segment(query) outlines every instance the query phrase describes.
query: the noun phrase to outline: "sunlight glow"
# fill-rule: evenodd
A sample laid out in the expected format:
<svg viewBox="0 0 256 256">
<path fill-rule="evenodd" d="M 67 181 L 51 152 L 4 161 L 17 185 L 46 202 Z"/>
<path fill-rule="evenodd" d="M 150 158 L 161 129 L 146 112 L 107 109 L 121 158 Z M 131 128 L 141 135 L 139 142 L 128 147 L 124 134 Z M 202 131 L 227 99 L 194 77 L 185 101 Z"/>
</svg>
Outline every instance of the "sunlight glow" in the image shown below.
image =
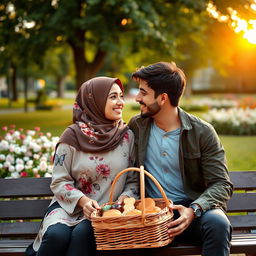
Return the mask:
<svg viewBox="0 0 256 256">
<path fill-rule="evenodd" d="M 220 22 L 229 23 L 233 29 L 235 33 L 241 33 L 243 37 L 244 38 L 249 42 L 253 44 L 256 44 L 256 20 L 247 20 L 240 18 L 237 11 L 230 7 L 227 10 L 229 14 L 230 15 L 224 15 L 219 12 L 216 7 L 211 1 L 207 5 L 207 11 L 211 17 L 212 17 Z M 256 0 L 254 0 L 250 7 L 253 11 L 256 11 Z"/>
</svg>

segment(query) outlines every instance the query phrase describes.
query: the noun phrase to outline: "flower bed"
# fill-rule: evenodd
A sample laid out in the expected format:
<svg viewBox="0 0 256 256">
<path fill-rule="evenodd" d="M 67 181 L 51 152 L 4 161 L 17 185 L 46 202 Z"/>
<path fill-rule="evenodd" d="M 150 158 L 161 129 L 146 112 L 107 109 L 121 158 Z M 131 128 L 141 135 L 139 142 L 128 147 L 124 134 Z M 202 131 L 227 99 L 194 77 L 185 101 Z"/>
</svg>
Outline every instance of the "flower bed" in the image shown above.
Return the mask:
<svg viewBox="0 0 256 256">
<path fill-rule="evenodd" d="M 229 109 L 213 109 L 208 112 L 209 113 L 202 115 L 203 119 L 212 124 L 216 130 L 219 134 L 236 135 L 256 135 L 256 109 L 252 109 L 248 108 L 245 109 L 241 108 L 233 108 Z"/>
<path fill-rule="evenodd" d="M 55 148 L 55 146 L 59 139 L 58 137 L 54 137 L 49 133 L 44 134 L 41 132 L 39 127 L 37 127 L 33 130 L 29 130 L 25 131 L 21 128 L 16 130 L 14 125 L 9 127 L 5 126 L 1 128 L 5 131 L 5 135 L 1 138 L 0 143 L 0 178 L 7 178 L 30 177 L 47 177 L 51 176 L 52 170 L 52 160 Z"/>
</svg>

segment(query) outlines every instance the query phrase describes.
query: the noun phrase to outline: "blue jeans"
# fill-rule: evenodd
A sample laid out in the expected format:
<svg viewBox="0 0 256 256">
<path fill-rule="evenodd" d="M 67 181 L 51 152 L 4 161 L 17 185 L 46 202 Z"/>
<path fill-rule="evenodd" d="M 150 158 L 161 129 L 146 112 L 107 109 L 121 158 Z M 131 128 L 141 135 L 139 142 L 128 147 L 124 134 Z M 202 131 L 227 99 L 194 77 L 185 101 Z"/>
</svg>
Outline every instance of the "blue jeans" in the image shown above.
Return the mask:
<svg viewBox="0 0 256 256">
<path fill-rule="evenodd" d="M 93 229 L 89 220 L 84 220 L 75 226 L 70 227 L 64 224 L 59 223 L 49 226 L 43 237 L 41 245 L 38 251 L 34 252 L 31 245 L 26 251 L 26 255 L 47 256 L 65 256 L 63 255 L 70 256 L 96 256 L 96 245 L 94 237 Z"/>
<path fill-rule="evenodd" d="M 181 234 L 177 236 L 173 242 L 180 242 L 193 244 L 198 245 L 202 245 L 202 256 L 225 256 L 229 255 L 230 248 L 230 244 L 232 229 L 231 225 L 225 213 L 221 209 L 212 209 L 205 212 L 203 214 L 200 218 L 196 218 L 187 229 Z M 175 213 L 175 214 L 177 218 L 177 213 Z"/>
</svg>

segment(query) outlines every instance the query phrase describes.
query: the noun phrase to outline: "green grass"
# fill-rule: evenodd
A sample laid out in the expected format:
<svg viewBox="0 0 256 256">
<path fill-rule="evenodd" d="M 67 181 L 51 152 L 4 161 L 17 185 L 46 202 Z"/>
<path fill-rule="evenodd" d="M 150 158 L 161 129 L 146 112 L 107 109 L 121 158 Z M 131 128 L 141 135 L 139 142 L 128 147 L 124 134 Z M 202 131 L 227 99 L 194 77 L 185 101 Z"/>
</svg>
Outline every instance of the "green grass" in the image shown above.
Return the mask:
<svg viewBox="0 0 256 256">
<path fill-rule="evenodd" d="M 71 124 L 72 116 L 72 110 L 55 110 L 53 111 L 40 111 L 24 113 L 10 114 L 4 114 L 0 115 L 0 126 L 6 125 L 15 124 L 17 128 L 32 129 L 37 126 L 41 127 L 41 132 L 51 132 L 55 136 L 59 136 L 68 125 Z M 255 156 L 256 148 L 256 136 L 225 136 L 221 135 L 220 138 L 225 149 L 227 157 L 228 162 L 228 166 L 230 170 L 247 170 L 256 169 L 256 160 Z M 131 109 L 131 105 L 127 104 L 124 111 L 123 118 L 127 123 L 131 117 L 139 112 Z M 0 136 L 5 133 L 0 129 Z M 200 116 L 199 113 L 194 112 L 193 114 Z"/>
</svg>

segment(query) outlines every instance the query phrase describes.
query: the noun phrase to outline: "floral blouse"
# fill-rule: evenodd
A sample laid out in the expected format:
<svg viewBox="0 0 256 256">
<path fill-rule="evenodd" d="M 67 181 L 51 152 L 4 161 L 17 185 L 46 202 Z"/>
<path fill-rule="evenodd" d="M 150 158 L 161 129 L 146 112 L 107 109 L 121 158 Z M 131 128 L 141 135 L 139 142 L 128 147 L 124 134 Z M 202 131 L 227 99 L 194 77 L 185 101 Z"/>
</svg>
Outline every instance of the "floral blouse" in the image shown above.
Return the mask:
<svg viewBox="0 0 256 256">
<path fill-rule="evenodd" d="M 77 150 L 73 147 L 69 145 L 61 143 L 57 148 L 55 156 L 51 187 L 54 194 L 53 200 L 50 205 L 57 201 L 62 208 L 56 208 L 50 212 L 44 219 L 37 237 L 33 245 L 34 250 L 37 251 L 41 243 L 42 237 L 49 226 L 56 223 L 63 223 L 70 226 L 76 225 L 84 218 L 81 207 L 77 206 L 78 200 L 84 195 L 97 201 L 99 205 L 109 201 L 109 194 L 111 185 L 115 177 L 120 171 L 133 165 L 134 149 L 134 135 L 130 129 L 125 135 L 123 140 L 117 148 L 109 152 L 101 153 L 85 153 Z M 113 197 L 114 202 L 121 195 L 131 196 L 137 198 L 138 192 L 138 181 L 136 172 L 126 172 L 120 177 L 115 186 Z"/>
</svg>

